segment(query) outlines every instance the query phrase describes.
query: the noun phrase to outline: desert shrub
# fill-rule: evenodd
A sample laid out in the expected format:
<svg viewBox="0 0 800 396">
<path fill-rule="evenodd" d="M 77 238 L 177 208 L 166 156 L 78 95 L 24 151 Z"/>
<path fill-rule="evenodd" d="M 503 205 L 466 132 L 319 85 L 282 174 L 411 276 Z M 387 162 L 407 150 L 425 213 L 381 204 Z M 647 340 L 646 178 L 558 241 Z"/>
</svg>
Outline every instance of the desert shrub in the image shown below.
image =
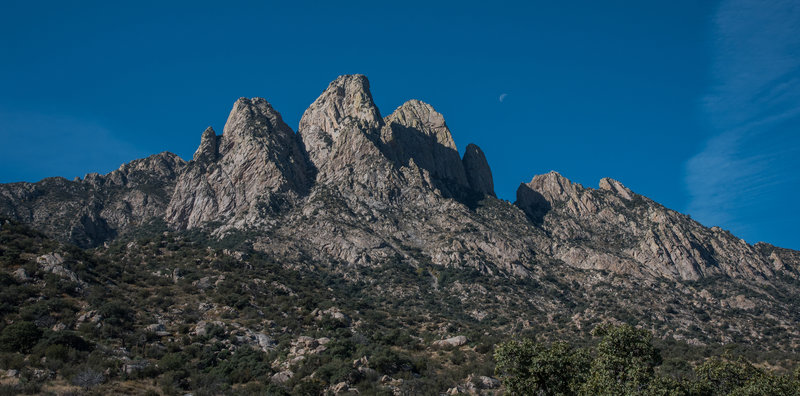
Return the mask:
<svg viewBox="0 0 800 396">
<path fill-rule="evenodd" d="M 269 362 L 265 353 L 259 350 L 247 347 L 244 347 L 237 350 L 235 354 L 229 356 L 225 359 L 220 361 L 216 367 L 210 372 L 227 379 L 231 383 L 245 383 L 256 379 L 265 377 L 272 373 Z"/>
<path fill-rule="evenodd" d="M 128 306 L 130 305 L 118 300 L 112 300 L 102 304 L 98 310 L 99 314 L 102 316 L 104 324 L 122 328 L 129 328 L 132 323 L 134 314 L 133 310 Z"/>
<path fill-rule="evenodd" d="M 12 323 L 12 324 L 4 328 L 0 334 L 0 350 L 8 352 L 28 352 L 35 346 L 43 334 L 33 323 L 26 321 Z"/>
<path fill-rule="evenodd" d="M 381 373 L 390 375 L 402 371 L 409 371 L 413 369 L 413 362 L 405 355 L 388 348 L 379 348 L 370 358 L 370 365 L 376 370 Z"/>
<path fill-rule="evenodd" d="M 91 388 L 104 382 L 105 382 L 105 376 L 100 372 L 92 368 L 87 367 L 75 374 L 70 382 L 74 385 L 82 387 L 86 389 Z"/>
</svg>

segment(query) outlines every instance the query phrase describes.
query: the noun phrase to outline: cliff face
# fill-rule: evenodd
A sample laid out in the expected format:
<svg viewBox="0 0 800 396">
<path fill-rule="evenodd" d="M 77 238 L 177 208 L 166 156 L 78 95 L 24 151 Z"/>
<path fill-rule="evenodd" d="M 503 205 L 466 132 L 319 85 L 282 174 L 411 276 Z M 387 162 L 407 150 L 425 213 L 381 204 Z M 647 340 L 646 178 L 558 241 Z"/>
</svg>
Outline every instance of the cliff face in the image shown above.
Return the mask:
<svg viewBox="0 0 800 396">
<path fill-rule="evenodd" d="M 398 260 L 416 268 L 427 265 L 475 269 L 483 273 L 530 277 L 544 265 L 567 265 L 578 269 L 599 270 L 645 278 L 689 281 L 720 275 L 736 278 L 767 279 L 778 274 L 796 274 L 799 253 L 764 244 L 752 246 L 725 231 L 707 227 L 635 193 L 613 179 L 602 179 L 598 189 L 585 188 L 552 171 L 520 186 L 515 205 L 495 198 L 492 173 L 483 151 L 473 143 L 467 146 L 462 159 L 442 114 L 426 103 L 411 99 L 384 118 L 372 99 L 367 78 L 361 75 L 345 75 L 335 79 L 305 111 L 296 134 L 264 98 L 240 99 L 235 103 L 221 136 L 210 128 L 203 132 L 197 151 L 188 164 L 173 154 L 164 153 L 132 162 L 107 175 L 90 174 L 82 180 L 46 179 L 40 182 L 0 185 L 0 214 L 30 224 L 59 239 L 85 246 L 97 245 L 152 219 L 162 219 L 175 230 L 206 228 L 220 235 L 233 230 L 251 230 L 254 245 L 264 251 L 305 255 L 319 261 L 350 266 L 372 266 Z"/>
</svg>

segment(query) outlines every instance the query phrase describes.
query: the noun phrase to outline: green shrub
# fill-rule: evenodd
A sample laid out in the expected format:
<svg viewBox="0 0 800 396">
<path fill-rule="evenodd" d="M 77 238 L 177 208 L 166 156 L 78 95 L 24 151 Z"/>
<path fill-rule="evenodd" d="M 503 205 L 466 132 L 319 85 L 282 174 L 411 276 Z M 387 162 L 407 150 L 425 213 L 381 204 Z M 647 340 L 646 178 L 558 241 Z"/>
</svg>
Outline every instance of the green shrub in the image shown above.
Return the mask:
<svg viewBox="0 0 800 396">
<path fill-rule="evenodd" d="M 25 353 L 30 351 L 37 343 L 42 336 L 42 332 L 33 323 L 26 321 L 20 321 L 12 324 L 4 328 L 0 334 L 0 350 L 8 352 L 21 352 Z"/>
<path fill-rule="evenodd" d="M 630 395 L 642 393 L 654 376 L 654 368 L 662 361 L 659 353 L 652 344 L 652 335 L 647 330 L 637 329 L 630 325 L 625 324 L 620 326 L 599 326 L 593 331 L 593 335 L 603 337 L 596 349 L 596 356 L 592 361 L 588 379 L 581 390 L 581 394 L 592 395 Z"/>
<path fill-rule="evenodd" d="M 510 394 L 520 395 L 532 393 L 536 394 L 559 395 L 574 394 L 582 383 L 589 367 L 589 358 L 585 351 L 571 348 L 567 343 L 557 342 L 550 345 L 539 344 L 528 339 L 521 342 L 513 341 L 498 345 L 495 352 L 496 373 L 501 376 L 503 383 Z"/>
</svg>

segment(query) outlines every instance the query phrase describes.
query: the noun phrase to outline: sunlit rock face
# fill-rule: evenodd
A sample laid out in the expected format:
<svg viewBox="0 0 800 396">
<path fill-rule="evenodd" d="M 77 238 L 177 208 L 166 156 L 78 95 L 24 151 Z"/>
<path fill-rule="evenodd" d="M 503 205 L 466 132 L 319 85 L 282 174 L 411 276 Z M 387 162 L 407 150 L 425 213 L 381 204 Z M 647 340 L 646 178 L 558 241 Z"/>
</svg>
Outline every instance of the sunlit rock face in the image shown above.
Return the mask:
<svg viewBox="0 0 800 396">
<path fill-rule="evenodd" d="M 218 137 L 210 127 L 202 134 L 201 143 L 194 156 L 178 179 L 172 199 L 166 213 L 166 222 L 178 228 L 192 228 L 210 221 L 228 222 L 240 226 L 254 224 L 271 212 L 275 212 L 294 203 L 305 194 L 310 185 L 310 170 L 296 135 L 283 121 L 279 113 L 263 98 L 241 98 L 234 104 L 222 135 Z"/>
</svg>

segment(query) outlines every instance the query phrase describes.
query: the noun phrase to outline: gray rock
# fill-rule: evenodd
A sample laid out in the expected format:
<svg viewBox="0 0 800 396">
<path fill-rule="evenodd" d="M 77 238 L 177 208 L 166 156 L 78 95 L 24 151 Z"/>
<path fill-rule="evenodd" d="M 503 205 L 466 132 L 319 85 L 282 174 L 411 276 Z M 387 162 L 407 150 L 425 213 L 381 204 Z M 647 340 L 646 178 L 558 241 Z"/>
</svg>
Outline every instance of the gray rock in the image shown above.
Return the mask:
<svg viewBox="0 0 800 396">
<path fill-rule="evenodd" d="M 154 324 L 151 324 L 145 327 L 145 331 L 152 333 L 166 332 L 166 328 L 164 324 L 158 323 Z"/>
<path fill-rule="evenodd" d="M 461 346 L 467 343 L 467 338 L 464 336 L 455 336 L 446 339 L 434 341 L 433 344 L 434 346 L 441 347 L 447 346 L 456 347 Z"/>
<path fill-rule="evenodd" d="M 64 258 L 58 253 L 51 253 L 40 256 L 36 259 L 40 269 L 45 272 L 49 272 L 77 283 L 83 283 L 74 272 L 64 267 Z"/>
<path fill-rule="evenodd" d="M 222 136 L 216 136 L 210 127 L 203 133 L 200 146 L 184 172 L 180 176 L 166 212 L 166 220 L 178 229 L 193 228 L 211 220 L 226 222 L 235 226 L 251 225 L 290 206 L 307 191 L 309 184 L 307 163 L 294 133 L 283 121 L 280 115 L 266 100 L 259 98 L 248 99 L 240 98 L 234 105 L 227 122 Z"/>
<path fill-rule="evenodd" d="M 381 133 L 381 139 L 398 161 L 403 165 L 408 165 L 411 158 L 419 168 L 427 170 L 434 178 L 466 188 L 469 184 L 454 141 L 442 115 L 434 110 L 429 104 L 416 100 L 409 100 L 384 119 L 385 124 Z"/>
<path fill-rule="evenodd" d="M 476 144 L 469 144 L 466 148 L 465 153 L 462 160 L 467 179 L 471 188 L 476 191 L 486 195 L 495 196 L 493 180 L 491 170 L 483 152 Z"/>
<path fill-rule="evenodd" d="M 706 228 L 689 217 L 668 209 L 651 200 L 634 193 L 616 180 L 606 178 L 600 181 L 600 189 L 596 190 L 573 183 L 556 172 L 535 176 L 531 182 L 520 187 L 516 204 L 531 217 L 543 222 L 542 226 L 550 235 L 550 255 L 578 268 L 609 270 L 613 272 L 681 280 L 692 280 L 715 275 L 765 279 L 773 275 L 779 265 L 757 249 L 730 234 Z"/>
<path fill-rule="evenodd" d="M 127 363 L 123 364 L 122 369 L 125 373 L 129 375 L 145 369 L 150 366 L 150 362 L 146 360 L 137 360 L 135 361 L 130 361 Z"/>
<path fill-rule="evenodd" d="M 35 183 L 24 182 L 7 184 L 0 184 L 0 215 L 32 225 L 54 238 L 83 247 L 96 246 L 153 219 L 163 218 L 177 177 L 186 163 L 174 154 L 165 152 L 124 164 L 118 169 L 105 175 L 89 174 L 82 180 L 70 181 L 59 177 L 47 178 Z"/>
<path fill-rule="evenodd" d="M 298 129 L 307 152 L 312 163 L 319 169 L 325 168 L 331 154 L 337 151 L 337 146 L 347 146 L 343 141 L 347 140 L 349 134 L 363 134 L 375 140 L 378 130 L 383 123 L 377 107 L 374 103 L 369 88 L 369 82 L 364 75 L 341 75 L 329 84 L 328 88 L 317 98 L 303 114 Z"/>
<path fill-rule="evenodd" d="M 602 178 L 599 183 L 599 188 L 613 193 L 629 201 L 633 199 L 633 192 L 618 181 L 613 179 L 607 178 Z"/>
<path fill-rule="evenodd" d="M 197 162 L 208 163 L 216 161 L 219 155 L 219 142 L 223 136 L 217 136 L 216 133 L 212 127 L 208 127 L 201 136 L 201 142 L 198 148 L 193 155 L 193 160 Z"/>
<path fill-rule="evenodd" d="M 17 269 L 12 273 L 15 279 L 22 282 L 26 282 L 26 281 L 30 280 L 30 276 L 26 273 L 25 269 L 21 267 Z"/>
<path fill-rule="evenodd" d="M 265 352 L 267 352 L 275 347 L 276 343 L 272 338 L 262 333 L 254 333 L 259 347 Z"/>
<path fill-rule="evenodd" d="M 290 380 L 293 376 L 294 375 L 292 371 L 287 370 L 276 373 L 270 379 L 271 382 L 278 384 L 282 384 Z"/>
</svg>

